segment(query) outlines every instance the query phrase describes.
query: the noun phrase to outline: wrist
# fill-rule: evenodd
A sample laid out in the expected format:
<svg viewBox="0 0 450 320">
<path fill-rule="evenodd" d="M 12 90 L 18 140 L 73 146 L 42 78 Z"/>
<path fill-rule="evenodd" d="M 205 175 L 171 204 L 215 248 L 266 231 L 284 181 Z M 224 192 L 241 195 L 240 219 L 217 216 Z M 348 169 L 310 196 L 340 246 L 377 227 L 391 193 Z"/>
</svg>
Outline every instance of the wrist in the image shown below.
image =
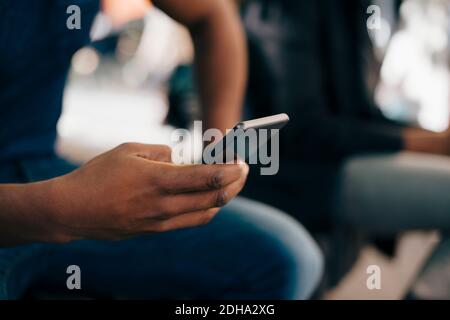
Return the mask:
<svg viewBox="0 0 450 320">
<path fill-rule="evenodd" d="M 37 242 L 65 242 L 70 241 L 70 237 L 66 236 L 66 232 L 62 228 L 58 228 L 55 217 L 56 212 L 51 195 L 51 183 L 47 182 L 38 182 L 40 183 L 18 184 L 6 184 L 0 185 L 0 246 L 11 246 Z"/>
<path fill-rule="evenodd" d="M 38 192 L 38 198 L 43 196 L 48 199 L 44 202 L 42 210 L 44 213 L 44 220 L 49 233 L 49 242 L 64 243 L 81 239 L 81 238 L 74 233 L 68 222 L 71 219 L 64 219 L 71 215 L 74 208 L 68 196 L 68 192 L 66 187 L 67 183 L 61 176 L 57 178 L 43 182 L 40 191 L 41 195 L 40 197 Z"/>
<path fill-rule="evenodd" d="M 70 233 L 67 227 L 61 223 L 61 218 L 65 215 L 64 211 L 67 206 L 62 205 L 63 198 L 62 195 L 61 184 L 58 178 L 55 179 L 39 182 L 26 185 L 25 196 L 29 205 L 27 211 L 33 213 L 33 214 L 30 218 L 35 227 L 35 233 L 34 237 L 39 242 L 62 243 L 69 242 L 76 239 Z"/>
</svg>

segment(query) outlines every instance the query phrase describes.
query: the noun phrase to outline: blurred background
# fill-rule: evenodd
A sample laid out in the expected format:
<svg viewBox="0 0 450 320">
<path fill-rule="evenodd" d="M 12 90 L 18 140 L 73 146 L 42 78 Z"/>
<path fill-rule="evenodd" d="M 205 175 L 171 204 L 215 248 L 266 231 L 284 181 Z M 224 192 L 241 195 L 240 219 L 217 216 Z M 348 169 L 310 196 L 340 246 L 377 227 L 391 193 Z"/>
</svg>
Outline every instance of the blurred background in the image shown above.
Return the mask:
<svg viewBox="0 0 450 320">
<path fill-rule="evenodd" d="M 170 144 L 170 135 L 174 128 L 167 120 L 169 113 L 169 93 L 171 89 L 171 76 L 178 66 L 191 64 L 193 57 L 193 50 L 191 40 L 187 31 L 159 10 L 153 7 L 146 0 L 104 0 L 103 5 L 103 12 L 98 15 L 91 31 L 92 45 L 79 50 L 73 57 L 70 78 L 65 94 L 64 109 L 58 128 L 60 139 L 58 149 L 73 161 L 83 162 L 102 152 L 112 148 L 123 142 L 130 141 L 159 144 Z"/>
<path fill-rule="evenodd" d="M 199 107 L 194 94 L 189 66 L 193 57 L 192 44 L 187 30 L 144 0 L 103 0 L 103 13 L 99 14 L 91 32 L 93 45 L 79 50 L 73 59 L 70 81 L 65 94 L 64 112 L 59 125 L 60 142 L 59 149 L 75 161 L 83 161 L 122 142 L 129 141 L 170 144 L 170 133 L 174 126 L 185 126 L 199 114 Z M 407 0 L 400 2 L 393 0 L 377 0 L 373 3 L 381 8 L 381 29 L 369 30 L 377 59 L 380 64 L 380 72 L 373 76 L 373 83 L 376 87 L 376 99 L 383 112 L 390 118 L 419 125 L 424 128 L 435 131 L 444 131 L 449 125 L 450 80 L 449 76 L 450 2 L 446 0 Z"/>
<path fill-rule="evenodd" d="M 199 106 L 193 85 L 191 68 L 193 48 L 188 31 L 145 0 L 103 0 L 103 12 L 99 14 L 91 31 L 92 45 L 81 49 L 73 56 L 70 80 L 65 92 L 64 111 L 58 126 L 59 135 L 58 150 L 72 161 L 81 163 L 123 142 L 131 141 L 144 143 L 171 144 L 170 135 L 175 127 L 190 127 L 192 120 L 199 118 Z M 437 132 L 446 130 L 449 126 L 450 80 L 449 72 L 450 60 L 450 0 L 403 0 L 376 0 L 372 2 L 381 8 L 381 29 L 368 30 L 373 46 L 373 53 L 376 59 L 371 69 L 369 82 L 375 93 L 375 99 L 386 116 L 397 121 L 413 124 Z M 401 298 L 418 268 L 436 242 L 437 237 L 435 233 L 407 235 L 400 243 L 396 259 L 390 261 L 372 247 L 367 247 L 352 271 L 335 289 L 328 291 L 325 297 L 330 299 Z M 374 263 L 383 265 L 392 282 L 380 292 L 369 292 L 363 288 L 366 266 Z"/>
</svg>

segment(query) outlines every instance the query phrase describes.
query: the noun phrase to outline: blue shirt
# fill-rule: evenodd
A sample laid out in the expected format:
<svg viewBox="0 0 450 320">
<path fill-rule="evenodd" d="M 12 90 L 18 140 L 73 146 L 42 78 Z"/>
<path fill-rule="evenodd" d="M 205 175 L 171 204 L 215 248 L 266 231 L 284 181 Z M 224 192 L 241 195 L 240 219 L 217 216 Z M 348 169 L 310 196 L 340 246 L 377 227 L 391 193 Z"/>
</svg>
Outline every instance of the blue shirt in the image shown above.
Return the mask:
<svg viewBox="0 0 450 320">
<path fill-rule="evenodd" d="M 63 92 L 72 56 L 78 49 L 89 43 L 89 35 L 92 23 L 99 9 L 99 0 L 0 0 L 0 161 L 19 159 L 27 157 L 53 154 L 56 137 L 56 126 L 61 112 Z M 70 16 L 66 9 L 71 5 L 78 5 L 81 10 L 81 29 L 69 30 L 66 23 Z"/>
</svg>

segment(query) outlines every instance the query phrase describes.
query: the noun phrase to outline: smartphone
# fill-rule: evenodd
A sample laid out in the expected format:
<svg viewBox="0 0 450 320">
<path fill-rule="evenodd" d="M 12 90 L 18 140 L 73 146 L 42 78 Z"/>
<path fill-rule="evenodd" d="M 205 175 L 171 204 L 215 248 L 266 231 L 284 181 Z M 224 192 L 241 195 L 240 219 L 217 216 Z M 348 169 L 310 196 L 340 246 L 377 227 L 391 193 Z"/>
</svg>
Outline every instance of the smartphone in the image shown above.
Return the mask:
<svg viewBox="0 0 450 320">
<path fill-rule="evenodd" d="M 241 129 L 245 130 L 252 129 L 282 129 L 290 120 L 288 115 L 284 113 L 275 115 L 262 118 L 245 121 L 241 122 L 235 126 L 235 129 Z"/>
<path fill-rule="evenodd" d="M 213 145 L 221 147 L 218 148 L 223 155 L 219 155 L 224 159 L 237 158 L 247 161 L 253 157 L 258 150 L 260 148 L 269 142 L 272 137 L 289 122 L 289 117 L 286 113 L 245 121 L 239 123 L 228 133 L 222 139 Z"/>
</svg>

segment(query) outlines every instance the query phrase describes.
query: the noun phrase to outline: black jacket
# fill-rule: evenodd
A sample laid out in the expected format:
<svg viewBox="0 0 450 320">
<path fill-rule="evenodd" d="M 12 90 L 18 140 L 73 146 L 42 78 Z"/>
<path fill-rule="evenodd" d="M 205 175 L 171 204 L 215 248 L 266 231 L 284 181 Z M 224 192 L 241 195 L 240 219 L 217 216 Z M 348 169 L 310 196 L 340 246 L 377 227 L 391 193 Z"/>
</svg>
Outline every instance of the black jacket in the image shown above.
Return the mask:
<svg viewBox="0 0 450 320">
<path fill-rule="evenodd" d="M 353 155 L 370 152 L 387 152 L 400 150 L 402 146 L 401 127 L 386 119 L 374 103 L 366 84 L 366 70 L 370 49 L 366 26 L 368 1 L 309 0 L 249 0 L 244 10 L 244 20 L 248 35 L 250 51 L 250 80 L 248 98 L 248 107 L 252 116 L 262 116 L 286 111 L 292 120 L 280 134 L 282 152 L 280 173 L 274 177 L 258 176 L 259 170 L 253 170 L 244 194 L 284 209 L 296 216 L 309 227 L 323 228 L 329 225 L 336 183 L 342 161 Z"/>
</svg>

